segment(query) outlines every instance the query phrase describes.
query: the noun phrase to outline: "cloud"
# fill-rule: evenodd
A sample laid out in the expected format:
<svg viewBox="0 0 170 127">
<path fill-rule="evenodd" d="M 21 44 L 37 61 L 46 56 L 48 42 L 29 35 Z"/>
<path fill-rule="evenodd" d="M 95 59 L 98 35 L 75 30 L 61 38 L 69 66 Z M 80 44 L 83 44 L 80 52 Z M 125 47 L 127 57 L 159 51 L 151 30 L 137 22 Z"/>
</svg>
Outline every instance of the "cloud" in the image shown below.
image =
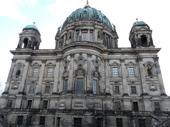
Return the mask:
<svg viewBox="0 0 170 127">
<path fill-rule="evenodd" d="M 0 0 L 0 4 L 1 2 L 0 7 L 0 16 L 7 16 L 14 19 L 21 21 L 25 21 L 26 18 L 22 15 L 19 9 L 19 6 L 24 6 L 23 2 L 21 1 L 23 0 Z"/>
<path fill-rule="evenodd" d="M 34 6 L 37 1 L 38 0 L 25 0 L 26 3 L 29 3 L 33 5 Z"/>
</svg>

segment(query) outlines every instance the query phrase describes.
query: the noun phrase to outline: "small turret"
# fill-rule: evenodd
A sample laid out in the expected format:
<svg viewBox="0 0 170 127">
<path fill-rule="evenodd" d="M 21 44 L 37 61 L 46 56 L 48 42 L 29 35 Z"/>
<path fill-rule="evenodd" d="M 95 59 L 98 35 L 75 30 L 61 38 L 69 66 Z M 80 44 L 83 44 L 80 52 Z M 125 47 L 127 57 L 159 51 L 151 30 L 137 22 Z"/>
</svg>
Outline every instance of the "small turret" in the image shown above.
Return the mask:
<svg viewBox="0 0 170 127">
<path fill-rule="evenodd" d="M 27 25 L 24 29 L 23 27 L 22 33 L 19 34 L 20 39 L 18 44 L 17 49 L 30 49 L 35 50 L 39 49 L 39 46 L 41 42 L 41 36 L 39 31 L 35 24 L 35 23 L 32 25 Z"/>
<path fill-rule="evenodd" d="M 132 28 L 130 32 L 129 39 L 131 43 L 131 47 L 133 48 L 142 47 L 154 47 L 152 37 L 152 30 L 150 30 L 150 28 L 145 22 L 141 21 L 138 21 L 138 20 L 133 24 Z"/>
</svg>

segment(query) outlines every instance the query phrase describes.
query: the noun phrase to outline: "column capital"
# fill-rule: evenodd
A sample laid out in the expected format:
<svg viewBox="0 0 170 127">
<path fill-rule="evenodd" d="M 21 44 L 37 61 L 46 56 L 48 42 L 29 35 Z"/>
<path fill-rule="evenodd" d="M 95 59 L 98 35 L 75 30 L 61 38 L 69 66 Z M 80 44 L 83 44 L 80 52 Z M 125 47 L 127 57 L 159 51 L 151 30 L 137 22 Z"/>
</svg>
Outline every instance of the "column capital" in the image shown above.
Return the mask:
<svg viewBox="0 0 170 127">
<path fill-rule="evenodd" d="M 74 58 L 75 54 L 73 53 L 69 55 L 71 56 L 69 57 Z"/>
<path fill-rule="evenodd" d="M 158 61 L 159 59 L 159 57 L 155 56 L 153 57 L 154 61 Z"/>
<path fill-rule="evenodd" d="M 87 57 L 92 57 L 92 54 L 91 53 L 87 53 Z"/>
<path fill-rule="evenodd" d="M 143 57 L 141 56 L 137 56 L 137 61 L 139 61 L 137 62 L 142 61 Z"/>
</svg>

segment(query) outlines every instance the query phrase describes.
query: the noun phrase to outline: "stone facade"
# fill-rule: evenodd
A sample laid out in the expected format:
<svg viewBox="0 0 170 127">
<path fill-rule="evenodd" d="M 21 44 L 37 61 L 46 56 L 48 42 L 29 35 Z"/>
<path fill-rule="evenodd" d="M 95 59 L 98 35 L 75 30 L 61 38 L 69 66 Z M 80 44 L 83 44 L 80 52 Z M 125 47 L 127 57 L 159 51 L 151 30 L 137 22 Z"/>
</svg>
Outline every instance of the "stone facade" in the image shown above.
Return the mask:
<svg viewBox="0 0 170 127">
<path fill-rule="evenodd" d="M 95 20 L 82 20 L 76 21 L 72 20 L 61 30 L 59 29 L 55 37 L 56 43 L 55 49 L 38 49 L 41 41 L 39 31 L 30 28 L 24 29 L 20 36 L 20 40 L 17 49 L 10 51 L 13 55 L 11 66 L 6 84 L 5 90 L 0 99 L 0 126 L 5 127 L 9 126 L 14 127 L 21 125 L 25 127 L 97 127 L 152 127 L 162 120 L 166 120 L 170 112 L 170 100 L 165 92 L 162 76 L 157 54 L 161 50 L 153 45 L 152 36 L 152 32 L 147 24 L 137 21 L 131 29 L 129 38 L 132 48 L 118 48 L 118 36 L 115 28 L 111 29 L 98 19 Z"/>
</svg>

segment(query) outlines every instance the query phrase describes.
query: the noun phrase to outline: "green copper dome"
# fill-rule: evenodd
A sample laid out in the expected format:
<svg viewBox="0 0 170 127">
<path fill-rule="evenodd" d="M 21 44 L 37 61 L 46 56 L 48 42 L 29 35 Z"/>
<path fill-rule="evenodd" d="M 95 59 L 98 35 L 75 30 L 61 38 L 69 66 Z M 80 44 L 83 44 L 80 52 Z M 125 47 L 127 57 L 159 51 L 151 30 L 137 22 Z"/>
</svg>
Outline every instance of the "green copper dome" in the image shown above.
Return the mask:
<svg viewBox="0 0 170 127">
<path fill-rule="evenodd" d="M 112 26 L 108 18 L 100 11 L 95 9 L 96 8 L 92 8 L 89 6 L 85 6 L 84 8 L 80 8 L 76 10 L 69 16 L 67 18 L 63 24 L 62 29 L 70 22 L 68 21 L 75 20 L 73 21 L 88 20 L 92 20 L 99 19 L 106 25 L 110 28 L 112 29 Z"/>
<path fill-rule="evenodd" d="M 133 27 L 138 26 L 148 26 L 149 27 L 145 22 L 141 21 L 136 21 L 133 25 Z"/>
<path fill-rule="evenodd" d="M 22 29 L 25 30 L 33 29 L 36 30 L 40 35 L 40 33 L 37 27 L 35 26 L 37 25 L 28 25 L 24 28 Z"/>
</svg>

